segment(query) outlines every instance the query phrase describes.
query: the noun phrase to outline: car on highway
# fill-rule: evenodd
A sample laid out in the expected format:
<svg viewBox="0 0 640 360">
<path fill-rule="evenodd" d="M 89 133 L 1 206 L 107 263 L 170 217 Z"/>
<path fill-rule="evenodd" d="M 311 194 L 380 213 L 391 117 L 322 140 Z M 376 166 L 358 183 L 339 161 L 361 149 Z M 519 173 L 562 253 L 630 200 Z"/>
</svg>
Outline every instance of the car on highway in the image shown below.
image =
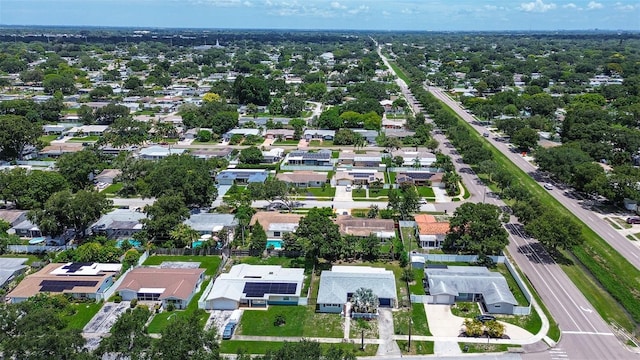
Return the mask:
<svg viewBox="0 0 640 360">
<path fill-rule="evenodd" d="M 227 340 L 231 339 L 233 335 L 236 325 L 236 323 L 234 322 L 229 322 L 225 327 L 222 334 L 222 339 Z"/>
<path fill-rule="evenodd" d="M 483 137 L 487 138 L 491 135 L 487 132 L 484 132 L 483 135 Z"/>
<path fill-rule="evenodd" d="M 480 315 L 476 316 L 476 320 L 485 323 L 483 322 L 492 321 L 496 320 L 496 317 L 491 315 L 483 314 L 484 315 Z"/>
<path fill-rule="evenodd" d="M 548 190 L 552 190 L 554 189 L 553 185 L 549 183 L 545 183 L 543 186 L 544 188 Z"/>
</svg>

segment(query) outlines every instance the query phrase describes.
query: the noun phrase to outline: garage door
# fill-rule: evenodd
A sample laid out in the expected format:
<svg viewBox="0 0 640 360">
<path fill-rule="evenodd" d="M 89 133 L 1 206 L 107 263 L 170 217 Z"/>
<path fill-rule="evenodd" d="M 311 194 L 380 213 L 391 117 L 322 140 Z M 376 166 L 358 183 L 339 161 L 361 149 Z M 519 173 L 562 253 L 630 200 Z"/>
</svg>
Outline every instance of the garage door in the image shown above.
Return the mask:
<svg viewBox="0 0 640 360">
<path fill-rule="evenodd" d="M 351 180 L 346 179 L 342 179 L 337 182 L 337 185 L 342 186 L 351 185 Z"/>
<path fill-rule="evenodd" d="M 227 299 L 216 299 L 211 302 L 213 304 L 212 305 L 211 309 L 216 310 L 233 310 L 237 309 L 238 305 L 235 301 Z"/>
<path fill-rule="evenodd" d="M 437 304 L 448 304 L 452 303 L 449 296 L 447 295 L 438 295 L 434 296 L 434 303 Z"/>
<path fill-rule="evenodd" d="M 387 298 L 381 298 L 379 299 L 380 307 L 391 307 L 391 299 Z"/>
</svg>

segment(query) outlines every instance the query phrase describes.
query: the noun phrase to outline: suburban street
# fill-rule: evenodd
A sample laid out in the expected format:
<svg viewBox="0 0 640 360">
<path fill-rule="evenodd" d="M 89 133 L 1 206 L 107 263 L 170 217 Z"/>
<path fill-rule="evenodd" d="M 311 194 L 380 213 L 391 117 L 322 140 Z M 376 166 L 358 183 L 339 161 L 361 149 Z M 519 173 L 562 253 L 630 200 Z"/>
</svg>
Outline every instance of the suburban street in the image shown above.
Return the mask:
<svg viewBox="0 0 640 360">
<path fill-rule="evenodd" d="M 554 189 L 549 191 L 554 198 L 575 215 L 608 243 L 632 264 L 640 270 L 640 249 L 630 241 L 620 234 L 614 229 L 604 220 L 594 214 L 590 207 L 584 206 L 583 201 L 572 197 L 569 191 L 563 190 L 557 186 Z M 472 115 L 468 113 L 455 101 L 450 98 L 444 90 L 436 87 L 429 87 L 428 90 L 435 96 L 457 112 L 459 116 L 469 123 L 480 133 L 487 132 L 486 128 L 472 123 L 476 120 Z M 537 170 L 536 166 L 529 162 L 519 152 L 512 152 L 506 143 L 498 141 L 494 138 L 487 138 L 490 142 L 522 170 L 530 174 L 534 174 Z"/>
<path fill-rule="evenodd" d="M 608 325 L 591 306 L 586 298 L 571 281 L 559 265 L 555 263 L 542 246 L 535 239 L 529 239 L 521 231 L 523 226 L 512 216 L 510 223 L 505 226 L 509 232 L 510 241 L 508 251 L 516 263 L 533 285 L 562 331 L 561 341 L 548 351 L 522 355 L 526 359 L 639 359 L 640 355 L 630 352 L 616 337 Z M 470 168 L 462 164 L 461 158 L 442 135 L 433 136 L 441 143 L 440 150 L 451 157 L 464 183 L 472 195 L 469 201 L 490 203 L 501 207 L 505 205 L 500 199 L 493 195 Z M 457 112 L 466 121 L 471 122 L 475 119 L 439 89 L 430 87 L 431 92 Z M 536 170 L 518 154 L 514 154 L 500 142 L 503 147 L 499 149 L 522 168 L 526 164 L 525 171 L 531 172 Z M 406 86 L 400 86 L 412 108 L 418 109 L 419 105 Z M 566 200 L 573 200 L 561 195 L 558 190 L 553 194 Z M 386 65 L 393 71 L 385 57 L 379 52 Z M 628 251 L 639 251 L 633 245 Z M 611 230 L 605 222 L 601 227 Z M 485 129 L 478 127 L 475 129 L 482 133 Z M 629 241 L 622 238 L 628 246 Z M 494 145 L 498 142 L 492 141 Z M 399 83 L 404 84 L 400 79 Z M 612 235 L 617 235 L 614 231 Z"/>
</svg>

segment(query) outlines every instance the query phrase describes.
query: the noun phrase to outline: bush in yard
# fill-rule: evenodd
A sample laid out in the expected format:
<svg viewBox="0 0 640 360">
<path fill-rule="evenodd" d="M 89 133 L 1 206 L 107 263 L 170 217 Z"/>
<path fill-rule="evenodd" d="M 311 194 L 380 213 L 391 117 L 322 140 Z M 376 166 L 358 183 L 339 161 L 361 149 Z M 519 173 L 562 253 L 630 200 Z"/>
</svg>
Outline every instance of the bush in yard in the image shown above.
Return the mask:
<svg viewBox="0 0 640 360">
<path fill-rule="evenodd" d="M 286 324 L 286 319 L 283 314 L 278 314 L 275 318 L 274 322 L 274 326 L 278 327 Z"/>
<path fill-rule="evenodd" d="M 166 311 L 171 312 L 175 310 L 175 305 L 173 303 L 169 303 L 166 308 Z"/>
<path fill-rule="evenodd" d="M 483 335 L 484 333 L 484 327 L 482 323 L 476 319 L 465 319 L 464 323 L 465 329 L 465 334 L 470 337 L 478 337 Z"/>
<path fill-rule="evenodd" d="M 135 308 L 137 305 L 138 300 L 136 299 L 132 299 L 130 303 L 130 307 L 133 308 Z"/>
<path fill-rule="evenodd" d="M 113 302 L 116 303 L 120 303 L 122 301 L 122 297 L 119 295 L 115 295 L 113 299 Z"/>
<path fill-rule="evenodd" d="M 485 327 L 488 335 L 492 338 L 500 338 L 504 335 L 505 327 L 504 325 L 495 320 L 493 320 L 485 323 Z"/>
</svg>

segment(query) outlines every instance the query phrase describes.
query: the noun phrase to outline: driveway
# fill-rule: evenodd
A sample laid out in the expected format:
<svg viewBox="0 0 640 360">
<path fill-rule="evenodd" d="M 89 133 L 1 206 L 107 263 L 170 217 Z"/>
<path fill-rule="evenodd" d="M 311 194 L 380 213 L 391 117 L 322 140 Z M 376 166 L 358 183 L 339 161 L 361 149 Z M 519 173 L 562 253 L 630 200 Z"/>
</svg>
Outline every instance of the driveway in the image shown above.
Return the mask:
<svg viewBox="0 0 640 360">
<path fill-rule="evenodd" d="M 433 336 L 438 337 L 458 337 L 463 327 L 464 318 L 455 316 L 451 313 L 450 305 L 425 304 L 425 309 L 430 330 Z M 505 326 L 505 333 L 510 339 L 517 340 L 525 340 L 534 336 L 534 335 L 522 328 L 505 322 L 498 321 Z"/>
<path fill-rule="evenodd" d="M 394 332 L 394 328 L 392 311 L 388 309 L 379 308 L 378 322 L 380 343 L 376 355 L 377 356 L 401 355 L 400 349 L 395 340 L 393 340 Z"/>
<path fill-rule="evenodd" d="M 126 311 L 126 309 L 130 308 L 130 301 L 123 301 L 120 303 L 106 302 L 98 313 L 97 313 L 83 329 L 83 334 L 107 334 L 119 316 Z"/>
<path fill-rule="evenodd" d="M 335 194 L 334 201 L 352 201 L 352 192 L 350 191 L 346 191 L 346 186 L 344 186 L 336 185 L 336 190 Z"/>
</svg>

